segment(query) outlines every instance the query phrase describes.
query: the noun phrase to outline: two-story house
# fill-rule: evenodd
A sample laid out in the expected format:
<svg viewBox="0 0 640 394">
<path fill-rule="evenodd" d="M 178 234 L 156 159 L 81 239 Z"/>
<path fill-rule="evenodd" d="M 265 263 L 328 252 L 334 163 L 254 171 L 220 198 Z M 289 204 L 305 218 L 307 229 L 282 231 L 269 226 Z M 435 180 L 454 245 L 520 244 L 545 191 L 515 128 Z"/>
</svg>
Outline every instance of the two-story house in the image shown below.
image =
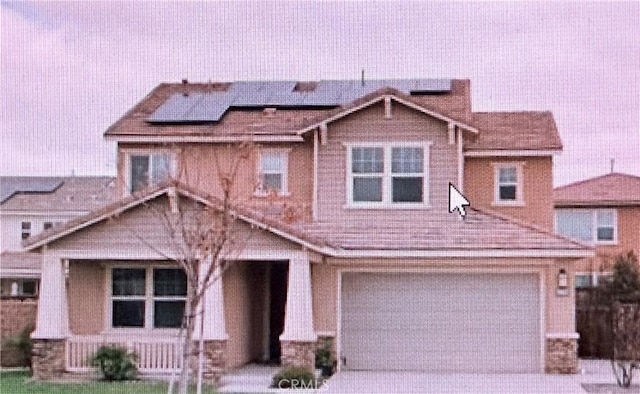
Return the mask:
<svg viewBox="0 0 640 394">
<path fill-rule="evenodd" d="M 640 257 L 640 177 L 626 174 L 612 173 L 559 187 L 554 190 L 555 224 L 557 233 L 594 245 L 596 249 L 596 257 L 585 259 L 576 264 L 575 281 L 576 287 L 589 287 L 597 285 L 599 277 L 612 274 L 616 257 L 631 251 Z"/>
<path fill-rule="evenodd" d="M 220 169 L 240 146 L 253 146 L 234 174 L 234 197 L 240 207 L 236 232 L 244 237 L 221 279 L 207 292 L 203 337 L 207 359 L 205 376 L 214 381 L 222 371 L 254 361 L 278 361 L 285 365 L 313 365 L 313 352 L 319 342 L 332 338 L 340 370 L 415 370 L 487 373 L 496 372 L 573 373 L 577 370 L 573 277 L 575 260 L 593 255 L 591 248 L 553 234 L 552 158 L 562 147 L 550 112 L 473 113 L 469 80 L 409 80 L 363 81 L 193 83 L 161 84 L 106 131 L 105 138 L 118 143 L 118 202 L 28 240 L 26 249 L 43 255 L 42 296 L 34 338 L 34 374 L 38 379 L 90 368 L 86 359 L 100 343 L 123 343 L 138 351 L 141 372 L 161 372 L 178 366 L 174 356 L 185 298 L 185 277 L 172 261 L 171 240 L 147 207 L 173 206 L 182 200 L 193 200 L 215 210 L 220 193 Z M 464 217 L 448 210 L 450 183 L 472 201 Z"/>
<path fill-rule="evenodd" d="M 110 177 L 25 177 L 4 176 L 0 178 L 0 266 L 0 295 L 4 297 L 18 296 L 23 297 L 37 296 L 40 273 L 40 256 L 22 252 L 22 242 L 28 238 L 52 227 L 63 223 L 75 217 L 87 214 L 114 200 L 115 194 L 115 179 Z"/>
</svg>

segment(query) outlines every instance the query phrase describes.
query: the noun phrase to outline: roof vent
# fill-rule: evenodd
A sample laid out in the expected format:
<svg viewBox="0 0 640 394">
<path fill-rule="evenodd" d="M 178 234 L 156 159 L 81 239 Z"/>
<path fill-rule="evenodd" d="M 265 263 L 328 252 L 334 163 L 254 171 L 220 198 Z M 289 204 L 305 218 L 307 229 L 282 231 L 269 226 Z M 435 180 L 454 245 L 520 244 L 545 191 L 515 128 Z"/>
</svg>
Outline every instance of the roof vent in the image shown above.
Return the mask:
<svg viewBox="0 0 640 394">
<path fill-rule="evenodd" d="M 186 79 L 182 79 L 182 84 L 186 84 L 184 85 L 188 84 L 188 79 L 184 78 Z"/>
</svg>

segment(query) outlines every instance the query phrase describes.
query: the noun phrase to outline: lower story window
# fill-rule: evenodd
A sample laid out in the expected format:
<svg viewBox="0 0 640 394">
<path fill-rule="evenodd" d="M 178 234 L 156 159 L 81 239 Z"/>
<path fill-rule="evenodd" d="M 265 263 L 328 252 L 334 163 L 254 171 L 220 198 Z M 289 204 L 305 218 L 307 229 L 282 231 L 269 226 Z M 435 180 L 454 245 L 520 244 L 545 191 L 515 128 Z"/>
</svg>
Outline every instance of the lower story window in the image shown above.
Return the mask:
<svg viewBox="0 0 640 394">
<path fill-rule="evenodd" d="M 125 327 L 140 328 L 179 328 L 182 324 L 186 300 L 187 286 L 186 276 L 181 269 L 169 268 L 113 268 L 112 272 L 111 317 L 112 327 L 119 328 Z"/>
</svg>

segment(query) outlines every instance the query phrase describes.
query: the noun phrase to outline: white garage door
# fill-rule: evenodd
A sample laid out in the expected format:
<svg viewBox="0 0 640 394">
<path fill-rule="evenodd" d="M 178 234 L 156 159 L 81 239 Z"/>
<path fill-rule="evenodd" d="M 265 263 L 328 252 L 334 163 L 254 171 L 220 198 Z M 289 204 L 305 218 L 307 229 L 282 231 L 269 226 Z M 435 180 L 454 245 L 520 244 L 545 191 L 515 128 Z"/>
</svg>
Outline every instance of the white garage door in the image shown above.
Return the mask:
<svg viewBox="0 0 640 394">
<path fill-rule="evenodd" d="M 541 372 L 541 347 L 539 279 L 536 274 L 486 274 L 344 273 L 342 277 L 341 326 L 341 352 L 346 370 L 418 370 L 438 372 L 515 373 Z"/>
</svg>

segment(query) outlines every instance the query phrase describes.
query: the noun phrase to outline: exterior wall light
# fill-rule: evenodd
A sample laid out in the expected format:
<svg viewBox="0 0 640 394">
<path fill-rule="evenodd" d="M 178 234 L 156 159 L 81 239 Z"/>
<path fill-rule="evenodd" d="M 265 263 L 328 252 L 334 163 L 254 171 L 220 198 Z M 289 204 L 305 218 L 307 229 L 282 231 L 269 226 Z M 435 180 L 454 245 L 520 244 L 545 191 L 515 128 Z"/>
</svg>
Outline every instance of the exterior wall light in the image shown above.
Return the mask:
<svg viewBox="0 0 640 394">
<path fill-rule="evenodd" d="M 560 269 L 557 276 L 557 290 L 556 294 L 559 296 L 568 296 L 569 294 L 569 284 L 568 275 L 565 269 Z"/>
</svg>

